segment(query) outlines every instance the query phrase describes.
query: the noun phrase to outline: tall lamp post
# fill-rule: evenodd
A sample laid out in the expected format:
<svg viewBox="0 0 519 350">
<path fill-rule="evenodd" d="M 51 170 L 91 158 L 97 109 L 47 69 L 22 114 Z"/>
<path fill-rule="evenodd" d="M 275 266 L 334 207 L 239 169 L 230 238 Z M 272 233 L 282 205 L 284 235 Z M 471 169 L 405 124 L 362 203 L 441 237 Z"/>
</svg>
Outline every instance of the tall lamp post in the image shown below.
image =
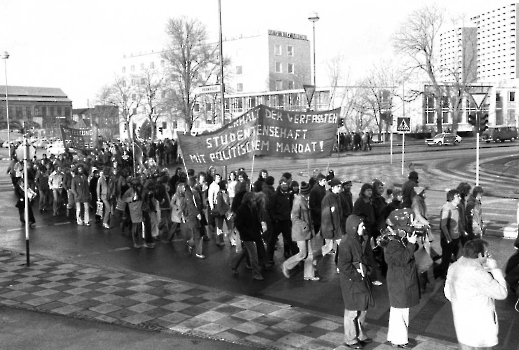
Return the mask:
<svg viewBox="0 0 519 350">
<path fill-rule="evenodd" d="M 11 159 L 11 152 L 10 133 L 9 112 L 8 96 L 8 92 L 7 71 L 7 60 L 9 57 L 9 53 L 5 50 L 0 57 L 4 60 L 5 80 L 5 87 L 6 107 L 6 112 L 7 130 L 8 134 L 7 137 L 8 145 L 9 159 Z"/>
<path fill-rule="evenodd" d="M 312 22 L 313 30 L 313 77 L 314 89 L 316 86 L 316 60 L 315 39 L 315 23 L 320 19 L 317 12 L 313 11 L 308 18 L 309 21 Z M 316 112 L 317 110 L 317 100 L 315 100 L 314 103 L 314 108 Z"/>
</svg>

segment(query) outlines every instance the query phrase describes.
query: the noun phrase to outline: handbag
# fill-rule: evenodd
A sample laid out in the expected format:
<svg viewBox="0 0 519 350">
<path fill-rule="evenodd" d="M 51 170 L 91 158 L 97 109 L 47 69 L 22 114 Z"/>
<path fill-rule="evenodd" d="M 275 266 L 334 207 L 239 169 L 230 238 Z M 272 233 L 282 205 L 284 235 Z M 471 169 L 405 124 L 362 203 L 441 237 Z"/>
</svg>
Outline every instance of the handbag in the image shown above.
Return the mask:
<svg viewBox="0 0 519 350">
<path fill-rule="evenodd" d="M 96 216 L 98 216 L 103 217 L 104 211 L 104 203 L 101 201 L 97 201 Z"/>
<path fill-rule="evenodd" d="M 418 273 L 426 272 L 430 269 L 434 262 L 430 255 L 423 246 L 414 253 L 415 260 L 417 267 Z"/>
</svg>

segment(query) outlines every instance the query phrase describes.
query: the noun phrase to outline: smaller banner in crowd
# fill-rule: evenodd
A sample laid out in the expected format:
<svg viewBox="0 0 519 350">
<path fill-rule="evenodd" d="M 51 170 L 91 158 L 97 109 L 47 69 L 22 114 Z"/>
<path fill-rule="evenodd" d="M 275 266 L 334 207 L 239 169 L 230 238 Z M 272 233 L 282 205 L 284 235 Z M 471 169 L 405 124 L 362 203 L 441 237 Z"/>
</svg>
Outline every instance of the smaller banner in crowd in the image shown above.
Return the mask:
<svg viewBox="0 0 519 350">
<path fill-rule="evenodd" d="M 66 148 L 73 148 L 77 150 L 93 149 L 93 130 L 90 128 L 73 128 L 65 126 L 61 126 L 62 139 Z"/>
<path fill-rule="evenodd" d="M 253 155 L 262 155 L 285 158 L 304 159 L 330 157 L 335 142 L 340 112 L 340 108 L 334 110 L 315 112 L 286 111 L 261 105 L 246 112 L 221 128 L 213 132 L 196 136 L 188 135 L 179 135 L 179 143 L 186 166 L 193 167 L 204 165 L 224 165 L 243 160 Z"/>
</svg>

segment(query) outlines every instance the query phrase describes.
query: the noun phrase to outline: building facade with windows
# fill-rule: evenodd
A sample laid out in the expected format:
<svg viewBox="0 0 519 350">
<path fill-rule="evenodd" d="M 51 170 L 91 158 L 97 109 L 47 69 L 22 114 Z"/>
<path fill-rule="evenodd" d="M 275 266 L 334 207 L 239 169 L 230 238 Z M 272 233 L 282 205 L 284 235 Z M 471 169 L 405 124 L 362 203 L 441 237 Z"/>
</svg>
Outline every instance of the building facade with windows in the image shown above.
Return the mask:
<svg viewBox="0 0 519 350">
<path fill-rule="evenodd" d="M 519 4 L 513 3 L 484 13 L 471 18 L 471 20 L 477 28 L 478 69 L 477 73 L 479 81 L 499 81 L 518 78 L 517 62 L 518 56 L 518 48 L 517 41 L 518 25 L 516 16 L 519 9 Z"/>
<path fill-rule="evenodd" d="M 440 77 L 441 81 L 446 82 L 464 81 L 470 83 L 475 82 L 477 78 L 477 27 L 459 27 L 454 29 L 448 30 L 440 34 Z"/>
<path fill-rule="evenodd" d="M 72 119 L 72 102 L 64 92 L 59 88 L 16 86 L 8 86 L 7 90 L 9 109 L 9 119 L 10 123 L 19 124 L 23 121 L 27 122 L 32 127 L 46 130 L 47 135 L 55 136 L 60 124 L 69 123 Z M 0 86 L 0 121 L 2 129 L 7 127 L 6 98 L 6 86 Z"/>
</svg>

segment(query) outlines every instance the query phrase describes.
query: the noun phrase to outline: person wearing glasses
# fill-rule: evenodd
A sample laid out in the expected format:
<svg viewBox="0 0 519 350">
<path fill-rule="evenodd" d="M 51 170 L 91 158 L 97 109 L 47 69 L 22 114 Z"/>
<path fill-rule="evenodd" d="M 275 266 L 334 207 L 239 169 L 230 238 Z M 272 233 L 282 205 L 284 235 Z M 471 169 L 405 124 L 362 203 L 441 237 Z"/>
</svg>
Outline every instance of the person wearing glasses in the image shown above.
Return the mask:
<svg viewBox="0 0 519 350">
<path fill-rule="evenodd" d="M 475 239 L 467 242 L 463 249 L 463 256 L 449 268 L 444 289 L 445 296 L 451 303 L 455 328 L 460 350 L 477 349 L 490 349 L 498 344 L 498 319 L 495 308 L 495 300 L 504 300 L 508 294 L 506 282 L 502 272 L 497 266 L 496 260 L 491 257 L 488 251 L 488 242 L 481 239 Z"/>
<path fill-rule="evenodd" d="M 459 225 L 459 211 L 458 206 L 460 202 L 461 198 L 457 190 L 451 190 L 447 192 L 447 201 L 443 206 L 440 213 L 440 242 L 442 250 L 442 260 L 437 270 L 436 274 L 438 277 L 445 278 L 451 259 L 454 253 L 454 258 L 456 258 L 456 252 L 459 245 L 460 236 Z"/>
</svg>

